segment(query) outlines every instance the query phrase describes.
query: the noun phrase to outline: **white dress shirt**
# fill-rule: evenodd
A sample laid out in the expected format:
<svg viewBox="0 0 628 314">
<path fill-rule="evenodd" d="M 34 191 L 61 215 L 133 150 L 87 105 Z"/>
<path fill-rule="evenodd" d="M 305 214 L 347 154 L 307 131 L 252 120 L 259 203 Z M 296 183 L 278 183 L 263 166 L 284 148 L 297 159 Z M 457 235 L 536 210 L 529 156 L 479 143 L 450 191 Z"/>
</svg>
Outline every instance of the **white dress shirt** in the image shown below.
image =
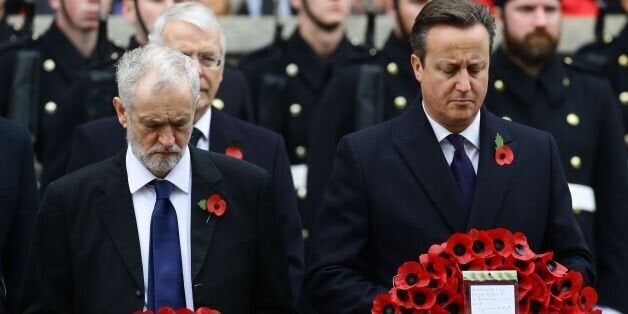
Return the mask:
<svg viewBox="0 0 628 314">
<path fill-rule="evenodd" d="M 202 134 L 197 143 L 196 147 L 205 151 L 209 151 L 210 143 L 210 136 L 211 114 L 212 112 L 210 107 L 194 125 L 194 128 L 198 129 Z"/>
<path fill-rule="evenodd" d="M 465 139 L 464 145 L 465 151 L 472 163 L 476 174 L 478 171 L 479 155 L 480 133 L 480 118 L 481 112 L 478 112 L 472 123 L 464 130 L 460 133 Z M 437 140 L 440 144 L 443 153 L 449 165 L 452 163 L 455 151 L 454 146 L 447 140 L 447 136 L 454 133 L 449 131 L 432 118 L 425 109 L 425 104 L 423 102 L 422 107 L 435 134 Z"/>
<path fill-rule="evenodd" d="M 190 226 L 191 196 L 191 164 L 190 153 L 186 146 L 182 158 L 164 179 L 170 181 L 174 186 L 170 199 L 176 211 L 177 217 L 182 263 L 182 268 L 186 305 L 187 309 L 193 309 L 193 301 L 191 277 L 191 230 Z M 140 162 L 132 152 L 129 145 L 126 155 L 126 165 L 129 188 L 131 192 L 140 245 L 144 283 L 144 291 L 147 291 L 150 235 L 151 218 L 156 200 L 156 194 L 153 186 L 148 184 L 157 178 Z M 145 303 L 147 296 L 145 292 Z"/>
</svg>

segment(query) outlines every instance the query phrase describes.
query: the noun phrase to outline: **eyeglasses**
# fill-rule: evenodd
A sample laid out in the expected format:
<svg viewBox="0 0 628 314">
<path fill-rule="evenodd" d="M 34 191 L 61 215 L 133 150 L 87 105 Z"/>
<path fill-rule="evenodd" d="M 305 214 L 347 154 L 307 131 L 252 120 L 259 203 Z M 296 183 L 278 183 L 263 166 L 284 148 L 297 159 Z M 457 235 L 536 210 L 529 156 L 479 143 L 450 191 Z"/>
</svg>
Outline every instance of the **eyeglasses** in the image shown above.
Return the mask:
<svg viewBox="0 0 628 314">
<path fill-rule="evenodd" d="M 188 56 L 194 60 L 198 61 L 200 65 L 206 68 L 217 68 L 221 66 L 222 64 L 222 59 L 212 54 L 194 53 L 187 53 L 183 52 L 184 54 Z"/>
</svg>

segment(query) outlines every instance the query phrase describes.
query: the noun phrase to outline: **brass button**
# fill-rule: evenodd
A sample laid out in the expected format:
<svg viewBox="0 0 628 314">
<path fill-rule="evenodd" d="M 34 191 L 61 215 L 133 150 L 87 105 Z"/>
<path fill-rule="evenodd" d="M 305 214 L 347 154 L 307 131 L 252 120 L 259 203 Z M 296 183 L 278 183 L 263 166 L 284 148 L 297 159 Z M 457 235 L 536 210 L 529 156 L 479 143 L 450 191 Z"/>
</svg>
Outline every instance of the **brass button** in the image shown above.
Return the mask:
<svg viewBox="0 0 628 314">
<path fill-rule="evenodd" d="M 299 199 L 304 200 L 307 196 L 307 188 L 305 187 L 299 187 L 297 190 L 297 195 Z"/>
<path fill-rule="evenodd" d="M 505 85 L 503 81 L 498 79 L 494 82 L 494 86 L 497 91 L 503 91 L 505 87 Z"/>
<path fill-rule="evenodd" d="M 387 72 L 392 75 L 394 75 L 398 74 L 399 70 L 398 65 L 394 62 L 389 62 L 387 66 Z"/>
<path fill-rule="evenodd" d="M 576 155 L 575 155 L 570 158 L 570 164 L 573 168 L 577 170 L 581 168 L 582 164 L 582 161 L 580 157 Z"/>
<path fill-rule="evenodd" d="M 628 67 L 628 55 L 624 54 L 623 54 L 618 57 L 618 64 L 622 67 Z"/>
<path fill-rule="evenodd" d="M 48 59 L 43 62 L 43 69 L 47 72 L 51 72 L 55 70 L 56 65 L 53 59 Z"/>
<path fill-rule="evenodd" d="M 307 239 L 309 236 L 309 230 L 304 228 L 302 230 L 302 237 L 303 239 Z"/>
<path fill-rule="evenodd" d="M 614 39 L 613 35 L 609 34 L 604 34 L 603 37 L 603 41 L 605 44 L 609 44 L 613 42 L 614 40 Z"/>
<path fill-rule="evenodd" d="M 562 83 L 564 87 L 568 87 L 570 84 L 570 79 L 568 78 L 563 78 Z"/>
<path fill-rule="evenodd" d="M 573 63 L 573 59 L 571 57 L 567 56 L 563 59 L 563 60 L 565 64 L 570 65 Z"/>
<path fill-rule="evenodd" d="M 407 100 L 405 97 L 401 96 L 397 96 L 394 100 L 394 104 L 397 109 L 401 110 L 405 108 L 407 104 Z"/>
<path fill-rule="evenodd" d="M 19 32 L 23 27 L 23 23 L 15 23 L 12 28 L 13 28 L 14 31 Z"/>
<path fill-rule="evenodd" d="M 113 52 L 110 56 L 111 60 L 117 60 L 119 58 L 119 54 L 117 52 Z"/>
<path fill-rule="evenodd" d="M 580 119 L 578 115 L 573 113 L 571 113 L 566 116 L 566 120 L 568 124 L 572 126 L 576 126 L 579 125 L 580 121 Z"/>
<path fill-rule="evenodd" d="M 297 117 L 301 114 L 302 110 L 302 106 L 298 103 L 294 103 L 289 106 L 289 111 L 292 116 L 293 117 Z"/>
<path fill-rule="evenodd" d="M 369 51 L 369 55 L 371 56 L 375 56 L 378 52 L 379 51 L 375 48 L 370 48 Z"/>
<path fill-rule="evenodd" d="M 512 121 L 512 118 L 508 116 L 502 116 L 502 119 L 509 121 Z"/>
<path fill-rule="evenodd" d="M 53 114 L 55 113 L 57 109 L 57 105 L 55 102 L 51 101 L 50 101 L 46 103 L 44 107 L 45 112 L 49 114 Z"/>
<path fill-rule="evenodd" d="M 626 135 L 625 133 L 624 140 L 626 145 L 628 146 L 628 132 Z"/>
<path fill-rule="evenodd" d="M 306 157 L 306 148 L 303 146 L 297 146 L 295 149 L 295 153 L 298 158 L 303 159 Z"/>
<path fill-rule="evenodd" d="M 581 209 L 579 208 L 573 208 L 573 212 L 576 216 L 577 215 L 581 213 Z"/>
<path fill-rule="evenodd" d="M 214 98 L 212 102 L 212 106 L 219 110 L 223 110 L 225 105 L 223 100 L 219 98 Z"/>
<path fill-rule="evenodd" d="M 628 105 L 628 91 L 624 91 L 619 94 L 619 101 L 620 101 L 622 105 Z"/>
<path fill-rule="evenodd" d="M 298 74 L 299 70 L 298 66 L 294 63 L 291 63 L 287 65 L 285 70 L 287 75 L 291 77 L 295 77 Z"/>
</svg>

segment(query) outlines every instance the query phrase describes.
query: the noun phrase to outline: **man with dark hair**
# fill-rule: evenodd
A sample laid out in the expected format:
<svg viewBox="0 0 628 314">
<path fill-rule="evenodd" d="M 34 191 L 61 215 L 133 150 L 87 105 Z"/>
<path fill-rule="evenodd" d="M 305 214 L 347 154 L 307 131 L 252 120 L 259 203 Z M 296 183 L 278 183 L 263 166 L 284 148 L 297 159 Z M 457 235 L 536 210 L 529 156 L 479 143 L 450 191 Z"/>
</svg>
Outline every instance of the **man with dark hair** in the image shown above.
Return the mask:
<svg viewBox="0 0 628 314">
<path fill-rule="evenodd" d="M 427 3 L 415 21 L 410 37 L 413 53 L 410 57 L 415 76 L 421 87 L 423 98 L 416 101 L 400 116 L 378 125 L 344 137 L 339 144 L 333 171 L 324 196 L 321 212 L 313 233 L 310 258 L 305 280 L 304 294 L 320 313 L 368 313 L 376 294 L 388 291 L 397 269 L 403 262 L 415 259 L 432 245 L 442 243 L 454 232 L 465 232 L 471 228 L 486 229 L 501 227 L 525 233 L 533 251 L 540 252 L 551 250 L 559 262 L 582 273 L 586 283 L 593 283 L 595 275 L 591 254 L 571 212 L 569 195 L 555 142 L 550 134 L 501 119 L 482 108 L 488 83 L 490 54 L 495 30 L 494 21 L 484 6 L 465 0 L 434 0 Z M 499 137 L 513 150 L 513 158 L 500 165 L 495 156 L 495 140 Z"/>
<path fill-rule="evenodd" d="M 594 255 L 598 278 L 596 285 L 600 298 L 600 304 L 628 313 L 628 299 L 618 291 L 628 292 L 628 276 L 624 269 L 628 261 L 628 184 L 621 115 L 616 99 L 608 83 L 579 67 L 570 64 L 558 56 L 557 49 L 561 31 L 561 0 L 502 0 L 496 2 L 495 13 L 503 26 L 503 42 L 492 56 L 489 89 L 486 100 L 487 109 L 501 117 L 550 132 L 556 140 L 572 200 L 571 207 Z"/>
</svg>

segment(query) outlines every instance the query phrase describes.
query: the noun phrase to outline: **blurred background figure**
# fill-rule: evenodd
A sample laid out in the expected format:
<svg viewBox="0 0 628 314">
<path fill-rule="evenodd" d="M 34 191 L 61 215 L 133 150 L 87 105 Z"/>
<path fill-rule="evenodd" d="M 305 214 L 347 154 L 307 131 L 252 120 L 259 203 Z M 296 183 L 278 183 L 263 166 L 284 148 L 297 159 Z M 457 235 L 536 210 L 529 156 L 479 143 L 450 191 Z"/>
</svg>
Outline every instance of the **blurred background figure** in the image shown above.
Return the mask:
<svg viewBox="0 0 628 314">
<path fill-rule="evenodd" d="M 352 12 L 355 14 L 366 14 L 370 10 L 377 14 L 384 14 L 387 10 L 386 8 L 388 0 L 354 0 L 353 5 Z"/>
<path fill-rule="evenodd" d="M 619 101 L 623 115 L 624 128 L 626 132 L 624 135 L 624 141 L 628 156 L 628 22 L 625 23 L 622 29 L 617 36 L 607 35 L 604 29 L 605 21 L 605 14 L 610 13 L 615 14 L 620 13 L 628 16 L 628 0 L 604 0 L 604 4 L 601 8 L 596 25 L 596 41 L 585 46 L 578 50 L 574 58 L 576 63 L 585 65 L 602 72 L 610 81 L 617 99 Z"/>
<path fill-rule="evenodd" d="M 127 49 L 131 50 L 144 45 L 148 42 L 148 34 L 153 30 L 154 23 L 161 13 L 174 4 L 176 0 L 160 0 L 156 1 L 152 0 L 122 0 L 122 15 L 127 22 L 132 25 L 135 31 L 128 44 Z"/>
<path fill-rule="evenodd" d="M 8 120 L 0 118 L 0 144 L 3 148 L 0 152 L 0 313 L 16 313 L 17 295 L 26 259 L 26 255 L 30 246 L 31 234 L 33 230 L 39 200 L 33 165 L 33 154 L 30 136 L 26 128 Z"/>
<path fill-rule="evenodd" d="M 235 13 L 239 15 L 246 15 L 256 17 L 266 15 L 274 15 L 278 17 L 287 17 L 293 15 L 293 10 L 290 3 L 290 0 L 231 0 L 235 9 Z"/>
<path fill-rule="evenodd" d="M 562 10 L 564 15 L 569 16 L 595 16 L 598 11 L 598 4 L 599 0 L 562 0 Z M 492 9 L 499 0 L 474 0 L 481 4 L 489 6 Z"/>
<path fill-rule="evenodd" d="M 620 291 L 628 291 L 628 276 L 624 269 L 628 261 L 628 186 L 621 116 L 616 98 L 607 81 L 579 67 L 565 63 L 556 51 L 561 34 L 561 0 L 498 0 L 496 4 L 495 13 L 502 28 L 503 42 L 492 55 L 489 90 L 486 100 L 487 108 L 498 116 L 552 133 L 559 147 L 561 160 L 571 193 L 573 211 L 595 258 L 598 279 L 596 284 L 600 305 L 628 313 L 628 299 Z"/>
</svg>

